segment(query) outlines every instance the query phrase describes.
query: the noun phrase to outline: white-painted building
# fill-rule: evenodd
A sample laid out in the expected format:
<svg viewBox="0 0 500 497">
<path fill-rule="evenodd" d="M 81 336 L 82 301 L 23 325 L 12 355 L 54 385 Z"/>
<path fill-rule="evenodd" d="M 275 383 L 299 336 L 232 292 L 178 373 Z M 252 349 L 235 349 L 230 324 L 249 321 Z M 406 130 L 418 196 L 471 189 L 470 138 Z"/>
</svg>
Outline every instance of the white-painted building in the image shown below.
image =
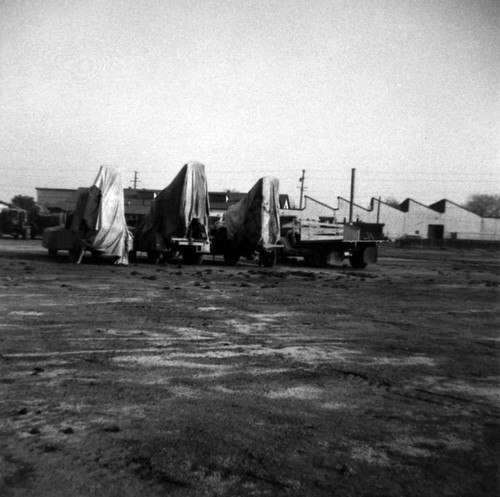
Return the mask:
<svg viewBox="0 0 500 497">
<path fill-rule="evenodd" d="M 401 238 L 407 236 L 416 236 L 426 239 L 499 240 L 500 240 L 500 218 L 485 218 L 474 213 L 449 200 L 444 199 L 428 206 L 412 199 L 407 199 L 396 207 L 388 204 L 378 199 L 372 198 L 369 207 L 366 208 L 354 203 L 352 209 L 352 221 L 356 222 L 384 224 L 384 235 L 391 239 Z M 350 201 L 339 196 L 337 208 L 305 196 L 305 207 L 301 210 L 291 210 L 287 212 L 301 219 L 311 219 L 334 220 L 338 222 L 348 222 L 350 215 Z"/>
</svg>

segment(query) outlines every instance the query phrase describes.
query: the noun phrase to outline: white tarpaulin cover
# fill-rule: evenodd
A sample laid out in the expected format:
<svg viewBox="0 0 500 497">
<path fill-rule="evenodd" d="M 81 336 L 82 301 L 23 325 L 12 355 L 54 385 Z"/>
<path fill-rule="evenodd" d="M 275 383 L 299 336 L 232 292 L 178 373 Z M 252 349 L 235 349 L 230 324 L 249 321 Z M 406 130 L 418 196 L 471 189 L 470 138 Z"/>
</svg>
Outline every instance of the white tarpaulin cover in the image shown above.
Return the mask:
<svg viewBox="0 0 500 497">
<path fill-rule="evenodd" d="M 190 223 L 196 217 L 205 228 L 208 224 L 209 208 L 209 202 L 207 182 L 205 172 L 205 166 L 198 162 L 193 161 L 184 165 L 170 184 L 157 196 L 152 205 L 151 209 L 138 230 L 144 233 L 152 229 L 165 238 L 174 236 L 185 237 Z"/>
<path fill-rule="evenodd" d="M 105 255 L 118 256 L 117 264 L 128 264 L 128 253 L 132 248 L 132 236 L 127 227 L 124 211 L 124 195 L 120 175 L 110 167 L 102 166 L 93 185 L 79 196 L 77 204 L 71 225 L 71 229 L 86 246 Z"/>
<path fill-rule="evenodd" d="M 225 222 L 228 238 L 234 245 L 252 249 L 259 247 L 267 249 L 276 244 L 279 239 L 280 233 L 279 206 L 279 184 L 278 179 L 268 176 L 260 179 L 253 187 L 244 198 L 234 205 L 229 207 L 225 215 Z"/>
</svg>

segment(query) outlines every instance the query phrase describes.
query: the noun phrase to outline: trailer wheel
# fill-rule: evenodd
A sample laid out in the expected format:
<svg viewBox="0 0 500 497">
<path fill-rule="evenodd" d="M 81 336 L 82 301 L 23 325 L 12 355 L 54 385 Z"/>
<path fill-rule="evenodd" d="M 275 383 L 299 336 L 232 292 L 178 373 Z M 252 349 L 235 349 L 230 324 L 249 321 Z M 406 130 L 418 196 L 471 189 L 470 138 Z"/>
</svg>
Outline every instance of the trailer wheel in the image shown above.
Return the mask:
<svg viewBox="0 0 500 497">
<path fill-rule="evenodd" d="M 77 250 L 72 249 L 68 251 L 69 257 L 68 255 L 69 261 L 69 262 L 73 263 L 77 262 L 78 258 L 78 254 Z"/>
<path fill-rule="evenodd" d="M 364 251 L 362 250 L 357 250 L 359 251 L 354 251 L 350 259 L 350 263 L 352 268 L 358 269 L 362 269 L 366 267 L 367 265 L 368 264 L 364 262 Z"/>
<path fill-rule="evenodd" d="M 265 267 L 273 267 L 275 264 L 277 259 L 277 255 L 276 250 L 272 249 L 271 250 L 262 252 L 261 257 L 262 265 Z"/>
<path fill-rule="evenodd" d="M 161 259 L 161 253 L 157 251 L 148 251 L 147 254 L 147 259 L 149 263 L 154 265 L 158 265 Z"/>
<path fill-rule="evenodd" d="M 195 265 L 199 265 L 202 263 L 203 259 L 203 254 L 199 252 L 197 252 L 195 247 L 185 247 L 181 252 L 182 257 L 185 263 L 188 264 Z"/>
<path fill-rule="evenodd" d="M 240 257 L 240 255 L 234 248 L 229 245 L 225 247 L 224 254 L 223 254 L 225 265 L 232 266 L 236 265 Z"/>
<path fill-rule="evenodd" d="M 318 249 L 313 252 L 312 260 L 313 258 L 313 265 L 316 267 L 325 267 L 327 264 L 327 256 L 324 250 L 320 249 Z"/>
</svg>

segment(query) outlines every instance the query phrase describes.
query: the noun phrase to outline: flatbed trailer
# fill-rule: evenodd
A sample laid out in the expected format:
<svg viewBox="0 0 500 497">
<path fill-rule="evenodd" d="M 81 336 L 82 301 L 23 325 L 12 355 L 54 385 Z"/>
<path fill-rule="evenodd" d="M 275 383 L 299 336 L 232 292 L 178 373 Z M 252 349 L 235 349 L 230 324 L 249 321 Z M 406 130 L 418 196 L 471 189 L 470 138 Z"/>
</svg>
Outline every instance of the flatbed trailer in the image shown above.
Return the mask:
<svg viewBox="0 0 500 497">
<path fill-rule="evenodd" d="M 372 238 L 368 236 L 361 238 L 361 228 L 353 224 L 310 221 L 303 221 L 295 219 L 291 228 L 280 238 L 281 250 L 281 255 L 287 257 L 302 257 L 308 263 L 318 267 L 323 267 L 329 264 L 339 264 L 348 259 L 353 268 L 364 268 L 369 264 L 376 263 L 378 258 L 378 245 L 387 241 L 385 240 Z"/>
<path fill-rule="evenodd" d="M 265 248 L 262 243 L 256 245 L 251 243 L 235 245 L 228 239 L 226 227 L 222 225 L 211 230 L 210 243 L 210 255 L 217 256 L 223 256 L 224 262 L 227 266 L 232 266 L 236 265 L 242 256 L 248 260 L 253 260 L 258 256 L 260 264 L 265 267 L 273 267 L 277 259 L 277 250 L 281 248 L 279 244 L 272 245 L 268 244 Z"/>
</svg>

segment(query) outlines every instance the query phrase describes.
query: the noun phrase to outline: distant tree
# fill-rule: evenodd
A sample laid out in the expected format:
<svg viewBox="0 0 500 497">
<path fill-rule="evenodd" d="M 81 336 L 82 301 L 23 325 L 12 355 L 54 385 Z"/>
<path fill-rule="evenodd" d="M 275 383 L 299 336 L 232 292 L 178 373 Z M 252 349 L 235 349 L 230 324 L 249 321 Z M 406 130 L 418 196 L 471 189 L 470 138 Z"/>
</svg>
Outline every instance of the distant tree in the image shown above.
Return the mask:
<svg viewBox="0 0 500 497">
<path fill-rule="evenodd" d="M 481 216 L 486 217 L 500 217 L 500 195 L 478 194 L 472 194 L 468 199 L 464 207 L 469 210 Z"/>
<path fill-rule="evenodd" d="M 399 208 L 400 202 L 396 199 L 393 197 L 388 197 L 383 201 L 387 204 L 393 207 L 398 208 Z"/>
<path fill-rule="evenodd" d="M 28 219 L 30 222 L 35 220 L 39 213 L 39 208 L 35 201 L 33 197 L 26 196 L 22 195 L 17 195 L 10 200 L 12 204 L 18 207 L 26 210 L 28 214 Z"/>
</svg>

